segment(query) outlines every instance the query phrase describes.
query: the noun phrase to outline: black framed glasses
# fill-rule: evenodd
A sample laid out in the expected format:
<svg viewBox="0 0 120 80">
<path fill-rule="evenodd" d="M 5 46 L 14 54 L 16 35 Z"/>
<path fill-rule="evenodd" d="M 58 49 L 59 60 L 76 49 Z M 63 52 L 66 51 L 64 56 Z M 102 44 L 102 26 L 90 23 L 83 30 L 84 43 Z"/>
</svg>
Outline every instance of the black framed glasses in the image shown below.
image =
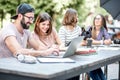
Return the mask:
<svg viewBox="0 0 120 80">
<path fill-rule="evenodd" d="M 22 15 L 26 17 L 31 21 L 34 21 L 34 17 L 30 17 L 25 15 Z"/>
</svg>

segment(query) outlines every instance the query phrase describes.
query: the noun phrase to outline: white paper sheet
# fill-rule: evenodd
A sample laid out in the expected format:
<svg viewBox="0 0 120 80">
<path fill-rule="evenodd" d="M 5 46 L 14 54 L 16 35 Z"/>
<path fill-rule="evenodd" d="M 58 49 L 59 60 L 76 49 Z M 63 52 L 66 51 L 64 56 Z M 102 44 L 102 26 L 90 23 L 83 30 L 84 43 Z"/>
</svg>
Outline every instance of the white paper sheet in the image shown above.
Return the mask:
<svg viewBox="0 0 120 80">
<path fill-rule="evenodd" d="M 75 61 L 69 58 L 37 58 L 39 62 L 46 63 L 75 63 Z"/>
</svg>

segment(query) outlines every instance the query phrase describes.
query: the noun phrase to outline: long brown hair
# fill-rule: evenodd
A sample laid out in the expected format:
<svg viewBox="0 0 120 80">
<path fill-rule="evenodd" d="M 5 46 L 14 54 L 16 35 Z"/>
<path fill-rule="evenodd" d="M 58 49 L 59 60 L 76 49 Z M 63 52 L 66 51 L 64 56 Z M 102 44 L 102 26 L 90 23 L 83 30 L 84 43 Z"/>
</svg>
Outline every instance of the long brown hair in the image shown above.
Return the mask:
<svg viewBox="0 0 120 80">
<path fill-rule="evenodd" d="M 95 25 L 96 27 L 95 22 L 96 16 L 100 15 L 102 19 L 102 25 L 101 26 L 103 27 L 108 31 L 106 24 L 106 20 L 104 16 L 101 14 L 99 14 L 95 16 L 93 20 L 93 24 L 92 31 L 92 38 L 95 39 L 96 39 L 96 32 Z"/>
<path fill-rule="evenodd" d="M 47 13 L 40 13 L 37 17 L 36 21 L 35 22 L 35 26 L 34 31 L 37 35 L 41 36 L 41 33 L 39 27 L 40 23 L 45 21 L 48 20 L 50 24 L 49 27 L 48 32 L 47 30 L 47 35 L 51 34 L 52 30 L 52 20 L 51 16 Z"/>
<path fill-rule="evenodd" d="M 63 19 L 62 23 L 64 26 L 69 25 L 73 25 L 71 26 L 75 27 L 77 22 L 76 15 L 77 17 L 77 11 L 74 9 L 71 8 L 67 10 Z"/>
</svg>

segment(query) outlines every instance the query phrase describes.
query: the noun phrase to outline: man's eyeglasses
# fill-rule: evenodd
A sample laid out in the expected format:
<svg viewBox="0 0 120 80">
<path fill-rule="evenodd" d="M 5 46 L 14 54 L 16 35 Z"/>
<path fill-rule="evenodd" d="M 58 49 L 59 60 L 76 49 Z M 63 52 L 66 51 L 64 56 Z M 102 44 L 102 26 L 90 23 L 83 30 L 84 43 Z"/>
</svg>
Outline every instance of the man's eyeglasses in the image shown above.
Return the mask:
<svg viewBox="0 0 120 80">
<path fill-rule="evenodd" d="M 22 15 L 26 17 L 31 21 L 34 21 L 34 17 L 30 17 L 25 15 Z"/>
</svg>

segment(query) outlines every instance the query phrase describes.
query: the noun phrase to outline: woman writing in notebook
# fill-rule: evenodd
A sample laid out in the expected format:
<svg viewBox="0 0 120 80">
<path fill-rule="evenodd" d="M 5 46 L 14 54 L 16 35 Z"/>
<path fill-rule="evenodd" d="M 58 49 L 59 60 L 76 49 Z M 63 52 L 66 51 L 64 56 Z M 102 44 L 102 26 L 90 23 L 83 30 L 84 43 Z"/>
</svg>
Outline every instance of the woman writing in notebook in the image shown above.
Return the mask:
<svg viewBox="0 0 120 80">
<path fill-rule="evenodd" d="M 47 48 L 59 49 L 59 48 L 62 43 L 60 40 L 60 38 L 58 36 L 56 31 L 54 27 L 52 27 L 52 19 L 48 13 L 40 13 L 37 17 L 36 22 L 35 20 L 35 24 L 34 33 L 33 31 L 32 35 L 35 39 L 37 43 L 38 42 L 39 45 L 41 45 L 40 48 L 42 50 L 49 49 Z"/>
<path fill-rule="evenodd" d="M 96 45 L 104 45 L 102 44 L 107 45 L 111 44 L 111 39 L 109 33 L 108 35 L 108 30 L 106 25 L 106 21 L 103 15 L 99 14 L 95 16 L 93 22 L 93 26 L 91 27 L 90 28 L 88 32 L 90 33 L 88 34 L 91 34 L 92 43 Z"/>
<path fill-rule="evenodd" d="M 95 16 L 93 21 L 93 25 L 89 30 L 88 32 L 91 34 L 92 44 L 97 45 L 104 45 L 102 44 L 107 45 L 111 44 L 111 40 L 109 35 L 108 32 L 105 19 L 103 15 L 99 14 Z M 102 68 L 99 68 L 95 70 L 89 72 L 90 77 L 94 80 L 106 80 L 106 79 L 101 69 Z M 87 44 L 87 40 L 85 44 L 86 46 Z"/>
</svg>

